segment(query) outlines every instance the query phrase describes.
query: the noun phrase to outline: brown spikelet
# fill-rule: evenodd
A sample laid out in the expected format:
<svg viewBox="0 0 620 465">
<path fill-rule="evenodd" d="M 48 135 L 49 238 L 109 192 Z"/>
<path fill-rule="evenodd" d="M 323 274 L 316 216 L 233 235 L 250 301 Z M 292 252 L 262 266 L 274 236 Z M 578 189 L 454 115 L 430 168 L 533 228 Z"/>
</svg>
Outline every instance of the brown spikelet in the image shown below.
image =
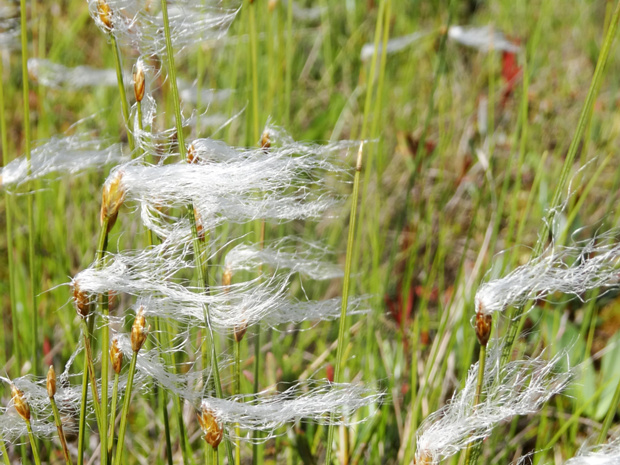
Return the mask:
<svg viewBox="0 0 620 465">
<path fill-rule="evenodd" d="M 268 10 L 269 12 L 273 12 L 275 9 L 277 5 L 277 0 L 269 0 L 268 5 Z"/>
<path fill-rule="evenodd" d="M 228 292 L 231 284 L 232 278 L 232 270 L 228 267 L 226 267 L 222 276 L 222 285 L 224 288 L 225 292 Z"/>
<path fill-rule="evenodd" d="M 134 85 L 134 90 L 135 98 L 137 102 L 141 102 L 144 96 L 145 90 L 145 76 L 143 68 L 141 65 L 141 62 L 139 62 L 133 75 Z"/>
<path fill-rule="evenodd" d="M 90 312 L 90 303 L 88 295 L 80 289 L 78 282 L 74 280 L 73 285 L 73 296 L 74 304 L 76 308 L 78 313 L 82 318 L 86 318 Z"/>
<path fill-rule="evenodd" d="M 239 343 L 243 338 L 247 330 L 247 323 L 245 322 L 243 323 L 235 326 L 234 331 L 234 337 L 236 342 Z"/>
<path fill-rule="evenodd" d="M 205 241 L 205 231 L 202 219 L 202 217 L 198 211 L 195 206 L 193 208 L 194 212 L 194 216 L 196 227 L 197 236 L 200 241 L 203 242 Z"/>
<path fill-rule="evenodd" d="M 47 375 L 46 384 L 47 391 L 50 398 L 54 398 L 56 391 L 56 376 L 55 371 L 53 365 L 50 365 Z"/>
<path fill-rule="evenodd" d="M 108 30 L 112 30 L 113 26 L 112 21 L 112 12 L 110 7 L 105 0 L 98 0 L 97 7 L 99 18 L 104 25 Z"/>
<path fill-rule="evenodd" d="M 476 312 L 476 321 L 475 325 L 476 335 L 481 346 L 486 346 L 489 340 L 491 332 L 492 326 L 492 316 L 489 314 L 484 314 L 480 312 Z"/>
<path fill-rule="evenodd" d="M 109 178 L 104 185 L 102 193 L 102 201 L 100 217 L 102 227 L 107 219 L 107 233 L 114 227 L 118 214 L 118 212 L 125 199 L 125 190 L 121 185 L 122 175 L 122 171 L 118 170 L 114 175 L 115 176 Z"/>
<path fill-rule="evenodd" d="M 11 390 L 12 398 L 15 408 L 18 414 L 26 421 L 30 421 L 31 415 L 30 408 L 24 397 L 24 393 L 12 383 Z"/>
<path fill-rule="evenodd" d="M 120 374 L 122 366 L 123 357 L 123 353 L 120 351 L 117 338 L 115 337 L 112 341 L 110 352 L 110 356 L 111 362 L 113 369 L 116 374 Z M 133 330 L 132 333 L 133 335 Z"/>
<path fill-rule="evenodd" d="M 193 164 L 197 163 L 197 158 L 196 156 L 194 144 L 190 144 L 188 148 L 186 160 L 188 164 Z"/>
<path fill-rule="evenodd" d="M 223 438 L 223 429 L 221 424 L 217 420 L 214 412 L 210 409 L 204 406 L 203 406 L 200 414 L 198 414 L 198 421 L 204 433 L 204 440 L 216 451 Z"/>
<path fill-rule="evenodd" d="M 265 153 L 269 151 L 268 150 L 271 146 L 271 142 L 268 131 L 264 131 L 261 137 L 261 147 Z"/>
<path fill-rule="evenodd" d="M 132 348 L 134 352 L 139 352 L 145 341 L 147 337 L 150 327 L 146 328 L 146 320 L 144 314 L 144 308 L 140 307 L 137 314 L 133 324 L 131 332 L 131 340 Z"/>
<path fill-rule="evenodd" d="M 426 454 L 422 454 L 421 457 L 414 459 L 414 464 L 417 465 L 431 465 L 432 463 L 432 461 L 430 457 Z"/>
</svg>

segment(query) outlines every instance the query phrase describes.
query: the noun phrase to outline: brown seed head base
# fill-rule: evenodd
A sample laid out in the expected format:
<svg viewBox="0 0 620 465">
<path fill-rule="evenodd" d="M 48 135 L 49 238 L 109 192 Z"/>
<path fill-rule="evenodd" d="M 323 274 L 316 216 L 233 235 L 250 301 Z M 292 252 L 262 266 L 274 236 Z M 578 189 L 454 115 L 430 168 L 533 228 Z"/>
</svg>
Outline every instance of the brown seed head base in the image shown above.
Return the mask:
<svg viewBox="0 0 620 465">
<path fill-rule="evenodd" d="M 239 343 L 243 338 L 247 330 L 247 323 L 244 323 L 239 325 L 235 326 L 234 331 L 234 337 L 236 342 Z"/>
<path fill-rule="evenodd" d="M 265 153 L 269 151 L 267 150 L 271 147 L 271 143 L 268 130 L 262 133 L 261 142 L 261 147 Z"/>
<path fill-rule="evenodd" d="M 112 19 L 112 12 L 110 7 L 105 0 L 98 0 L 97 8 L 100 20 L 109 31 L 113 28 Z"/>
<path fill-rule="evenodd" d="M 138 64 L 136 71 L 133 76 L 134 80 L 134 90 L 135 98 L 137 102 L 141 102 L 143 99 L 145 91 L 145 76 L 143 68 Z"/>
<path fill-rule="evenodd" d="M 194 144 L 193 143 L 189 145 L 187 153 L 186 160 L 188 164 L 193 164 L 197 163 L 198 159 L 196 156 Z"/>
<path fill-rule="evenodd" d="M 476 334 L 479 342 L 481 346 L 486 346 L 489 340 L 491 332 L 492 326 L 492 316 L 489 314 L 484 314 L 480 312 L 476 312 L 476 325 L 475 323 Z"/>
<path fill-rule="evenodd" d="M 223 438 L 223 427 L 217 420 L 214 412 L 207 407 L 203 406 L 200 414 L 198 414 L 198 421 L 204 433 L 204 440 L 216 451 Z"/>
<path fill-rule="evenodd" d="M 222 285 L 224 288 L 225 292 L 228 292 L 231 284 L 232 278 L 232 271 L 230 268 L 226 267 L 222 276 Z"/>
<path fill-rule="evenodd" d="M 90 309 L 90 301 L 86 293 L 81 290 L 76 280 L 73 283 L 73 297 L 75 306 L 79 315 L 83 318 L 88 317 Z"/>
<path fill-rule="evenodd" d="M 113 338 L 110 350 L 110 356 L 111 362 L 113 369 L 116 374 L 120 374 L 122 366 L 123 354 L 120 350 L 118 344 L 118 338 Z"/>
<path fill-rule="evenodd" d="M 12 384 L 11 389 L 12 398 L 15 408 L 17 412 L 24 420 L 29 422 L 31 417 L 30 407 L 29 406 L 25 399 L 24 394 L 19 388 Z"/>
<path fill-rule="evenodd" d="M 203 242 L 205 241 L 205 231 L 202 219 L 202 217 L 194 205 L 193 209 L 196 228 L 197 236 L 200 241 Z"/>
<path fill-rule="evenodd" d="M 117 171 L 113 178 L 109 178 L 104 185 L 102 193 L 102 201 L 100 217 L 102 227 L 107 219 L 107 233 L 114 227 L 118 214 L 118 212 L 125 199 L 125 190 L 121 185 L 122 175 L 122 171 Z"/>
<path fill-rule="evenodd" d="M 143 345 L 147 337 L 150 327 L 146 328 L 146 320 L 144 314 L 144 308 L 140 307 L 137 314 L 133 324 L 131 332 L 131 342 L 133 351 L 137 353 Z"/>
<path fill-rule="evenodd" d="M 55 371 L 53 365 L 50 365 L 47 375 L 46 386 L 49 398 L 53 398 L 55 396 L 56 390 L 56 376 Z"/>
</svg>

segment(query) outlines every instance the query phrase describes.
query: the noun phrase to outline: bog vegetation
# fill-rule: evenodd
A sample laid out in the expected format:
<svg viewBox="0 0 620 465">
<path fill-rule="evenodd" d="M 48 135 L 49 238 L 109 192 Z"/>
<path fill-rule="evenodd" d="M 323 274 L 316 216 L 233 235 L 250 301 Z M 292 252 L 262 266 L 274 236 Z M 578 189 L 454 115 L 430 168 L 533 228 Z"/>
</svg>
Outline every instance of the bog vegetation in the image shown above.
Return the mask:
<svg viewBox="0 0 620 465">
<path fill-rule="evenodd" d="M 333 464 L 619 463 L 620 337 L 620 281 L 618 57 L 620 2 L 600 0 L 566 5 L 558 0 L 533 2 L 225 0 L 0 0 L 0 129 L 2 154 L 0 220 L 0 309 L 0 456 L 4 463 L 65 464 Z"/>
</svg>

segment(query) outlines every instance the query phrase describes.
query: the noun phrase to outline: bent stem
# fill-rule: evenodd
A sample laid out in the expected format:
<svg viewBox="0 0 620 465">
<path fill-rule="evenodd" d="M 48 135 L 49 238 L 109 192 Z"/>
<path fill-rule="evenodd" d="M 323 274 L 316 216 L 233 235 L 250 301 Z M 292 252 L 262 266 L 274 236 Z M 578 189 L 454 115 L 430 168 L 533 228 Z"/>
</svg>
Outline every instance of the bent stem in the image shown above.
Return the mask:
<svg viewBox="0 0 620 465">
<path fill-rule="evenodd" d="M 30 420 L 26 420 L 26 424 L 30 443 L 31 445 L 33 456 L 34 461 L 36 465 L 41 465 L 41 462 L 39 457 L 39 453 L 35 438 L 32 429 Z"/>
<path fill-rule="evenodd" d="M 112 45 L 114 51 L 117 80 L 124 122 L 127 130 L 127 136 L 130 149 L 132 152 L 135 147 L 133 136 L 130 129 L 129 122 L 129 113 L 128 102 L 126 94 L 122 72 L 122 68 L 119 47 L 114 34 L 110 33 Z"/>
<path fill-rule="evenodd" d="M 50 397 L 50 402 L 52 407 L 54 418 L 56 425 L 60 442 L 62 447 L 63 452 L 67 465 L 72 465 L 72 461 L 68 449 L 66 439 L 63 428 L 62 423 L 55 399 L 54 397 Z"/>
<path fill-rule="evenodd" d="M 601 430 L 597 440 L 597 444 L 601 444 L 607 439 L 607 434 L 609 430 L 617 409 L 618 404 L 620 400 L 620 379 L 614 393 L 610 407 L 604 420 L 603 426 Z"/>
<path fill-rule="evenodd" d="M 119 374 L 115 373 L 113 388 L 112 397 L 112 403 L 110 411 L 109 429 L 107 443 L 108 456 L 111 456 L 112 454 L 113 445 L 114 441 L 115 423 L 117 407 L 118 388 L 119 378 Z"/>
<path fill-rule="evenodd" d="M 134 351 L 130 365 L 128 375 L 127 387 L 126 387 L 123 407 L 121 413 L 121 422 L 120 422 L 115 459 L 114 464 L 117 465 L 121 464 L 125 434 L 126 430 L 132 391 L 133 383 L 137 362 L 138 352 Z"/>
<path fill-rule="evenodd" d="M 341 371 L 343 363 L 343 351 L 345 339 L 346 327 L 346 315 L 350 283 L 350 279 L 354 240 L 357 215 L 357 208 L 359 192 L 360 176 L 362 167 L 363 145 L 363 141 L 359 148 L 354 179 L 351 210 L 347 243 L 347 249 L 344 274 L 341 311 L 339 325 L 339 332 L 337 342 L 336 367 L 335 368 L 334 380 L 337 384 L 341 382 Z M 332 411 L 330 414 L 330 422 L 328 428 L 328 435 L 326 447 L 326 459 L 325 463 L 328 465 L 332 463 L 332 447 L 334 432 L 334 424 L 335 415 Z"/>
</svg>

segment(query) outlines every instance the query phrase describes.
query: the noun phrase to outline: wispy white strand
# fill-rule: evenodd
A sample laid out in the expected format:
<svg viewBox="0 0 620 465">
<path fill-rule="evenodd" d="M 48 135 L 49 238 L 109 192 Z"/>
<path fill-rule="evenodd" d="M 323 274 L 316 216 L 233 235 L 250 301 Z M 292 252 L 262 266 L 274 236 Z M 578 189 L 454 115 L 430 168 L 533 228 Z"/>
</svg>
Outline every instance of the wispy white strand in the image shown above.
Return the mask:
<svg viewBox="0 0 620 465">
<path fill-rule="evenodd" d="M 267 265 L 277 269 L 285 268 L 319 280 L 339 278 L 343 276 L 343 270 L 337 265 L 322 261 L 330 252 L 320 244 L 303 240 L 295 237 L 286 237 L 262 247 L 256 245 L 240 244 L 236 246 L 227 253 L 225 259 L 225 268 L 232 273 L 242 270 L 251 271 L 262 265 Z"/>
<path fill-rule="evenodd" d="M 520 47 L 506 39 L 505 35 L 500 31 L 496 30 L 490 26 L 474 27 L 476 26 L 464 26 L 454 25 L 449 28 L 447 37 L 451 40 L 466 46 L 474 48 L 484 52 L 494 51 L 503 51 L 515 53 L 520 52 Z"/>
<path fill-rule="evenodd" d="M 116 71 L 113 69 L 98 69 L 83 65 L 72 68 L 41 58 L 28 58 L 28 72 L 30 77 L 40 85 L 47 87 L 59 89 L 61 88 L 76 89 L 95 86 L 108 87 L 117 87 L 117 81 Z M 131 74 L 125 73 L 124 78 L 127 83 L 131 80 Z"/>
<path fill-rule="evenodd" d="M 138 50 L 141 54 L 151 56 L 163 56 L 167 55 L 162 14 L 155 2 L 148 2 L 144 0 L 106 0 L 111 10 L 112 33 L 120 44 Z M 227 10 L 219 7 L 217 2 L 212 2 L 208 5 L 192 0 L 174 0 L 169 2 L 168 10 L 172 44 L 176 54 L 207 39 L 217 39 L 226 33 L 238 10 Z M 99 17 L 97 6 L 98 0 L 87 0 L 91 16 L 99 28 L 105 32 L 109 32 Z"/>
<path fill-rule="evenodd" d="M 436 464 L 464 449 L 467 445 L 488 437 L 496 425 L 512 418 L 517 415 L 527 415 L 537 412 L 547 400 L 564 389 L 571 378 L 571 373 L 560 371 L 561 361 L 567 354 L 560 354 L 549 361 L 541 357 L 511 362 L 500 368 L 501 344 L 490 349 L 484 376 L 484 400 L 479 405 L 474 405 L 479 366 L 477 362 L 469 371 L 465 386 L 460 392 L 456 392 L 448 404 L 432 414 L 422 423 L 417 432 L 417 446 L 416 455 L 417 463 L 429 463 Z"/>
<path fill-rule="evenodd" d="M 585 445 L 581 447 L 576 456 L 565 462 L 565 465 L 620 465 L 620 437 L 617 436 L 606 444 L 594 445 Z"/>
<path fill-rule="evenodd" d="M 31 156 L 31 171 L 28 175 L 28 162 L 24 156 L 15 159 L 0 170 L 0 187 L 9 188 L 16 188 L 33 179 L 38 179 L 50 174 L 55 174 L 59 176 L 73 175 L 92 168 L 99 168 L 108 164 L 116 164 L 126 159 L 119 144 L 107 145 L 105 141 L 94 138 L 88 134 L 77 134 L 74 135 L 51 139 L 33 150 Z"/>
<path fill-rule="evenodd" d="M 201 407 L 209 410 L 224 427 L 226 436 L 237 438 L 233 426 L 237 425 L 248 434 L 239 437 L 244 440 L 253 441 L 251 431 L 263 431 L 263 436 L 257 440 L 262 442 L 277 436 L 279 428 L 297 421 L 311 421 L 323 424 L 330 424 L 330 413 L 336 414 L 334 424 L 352 425 L 364 420 L 353 421 L 350 417 L 354 411 L 362 407 L 373 405 L 381 400 L 383 394 L 361 385 L 329 383 L 325 380 L 300 382 L 283 392 L 275 394 L 266 390 L 255 395 L 242 395 L 224 399 L 209 397 L 202 400 Z"/>
<path fill-rule="evenodd" d="M 11 444 L 18 445 L 27 442 L 27 437 L 28 433 L 25 421 L 14 412 L 8 412 L 0 415 L 0 433 L 5 444 Z M 49 438 L 53 437 L 58 433 L 54 422 L 50 422 L 34 418 L 31 421 L 31 426 L 34 436 L 38 438 Z M 77 425 L 67 422 L 63 426 L 66 433 L 70 432 L 73 433 L 77 431 Z"/>
<path fill-rule="evenodd" d="M 544 299 L 556 292 L 572 295 L 583 300 L 586 291 L 598 288 L 607 290 L 620 288 L 620 243 L 613 243 L 616 232 L 612 231 L 603 235 L 597 236 L 589 240 L 577 243 L 573 246 L 551 247 L 542 255 L 521 266 L 502 278 L 483 283 L 476 292 L 476 311 L 485 314 L 502 311 L 511 306 L 525 305 L 530 299 Z"/>
<path fill-rule="evenodd" d="M 389 55 L 396 53 L 403 50 L 416 43 L 423 38 L 431 34 L 427 31 L 420 31 L 388 40 L 384 51 Z M 367 43 L 362 47 L 360 57 L 362 61 L 367 61 L 372 57 L 375 51 L 374 43 Z M 379 57 L 384 50 L 381 43 L 378 50 L 378 55 Z"/>
<path fill-rule="evenodd" d="M 20 14 L 18 5 L 5 2 L 0 7 L 0 49 L 7 50 L 17 50 L 21 48 L 20 37 Z"/>
</svg>

